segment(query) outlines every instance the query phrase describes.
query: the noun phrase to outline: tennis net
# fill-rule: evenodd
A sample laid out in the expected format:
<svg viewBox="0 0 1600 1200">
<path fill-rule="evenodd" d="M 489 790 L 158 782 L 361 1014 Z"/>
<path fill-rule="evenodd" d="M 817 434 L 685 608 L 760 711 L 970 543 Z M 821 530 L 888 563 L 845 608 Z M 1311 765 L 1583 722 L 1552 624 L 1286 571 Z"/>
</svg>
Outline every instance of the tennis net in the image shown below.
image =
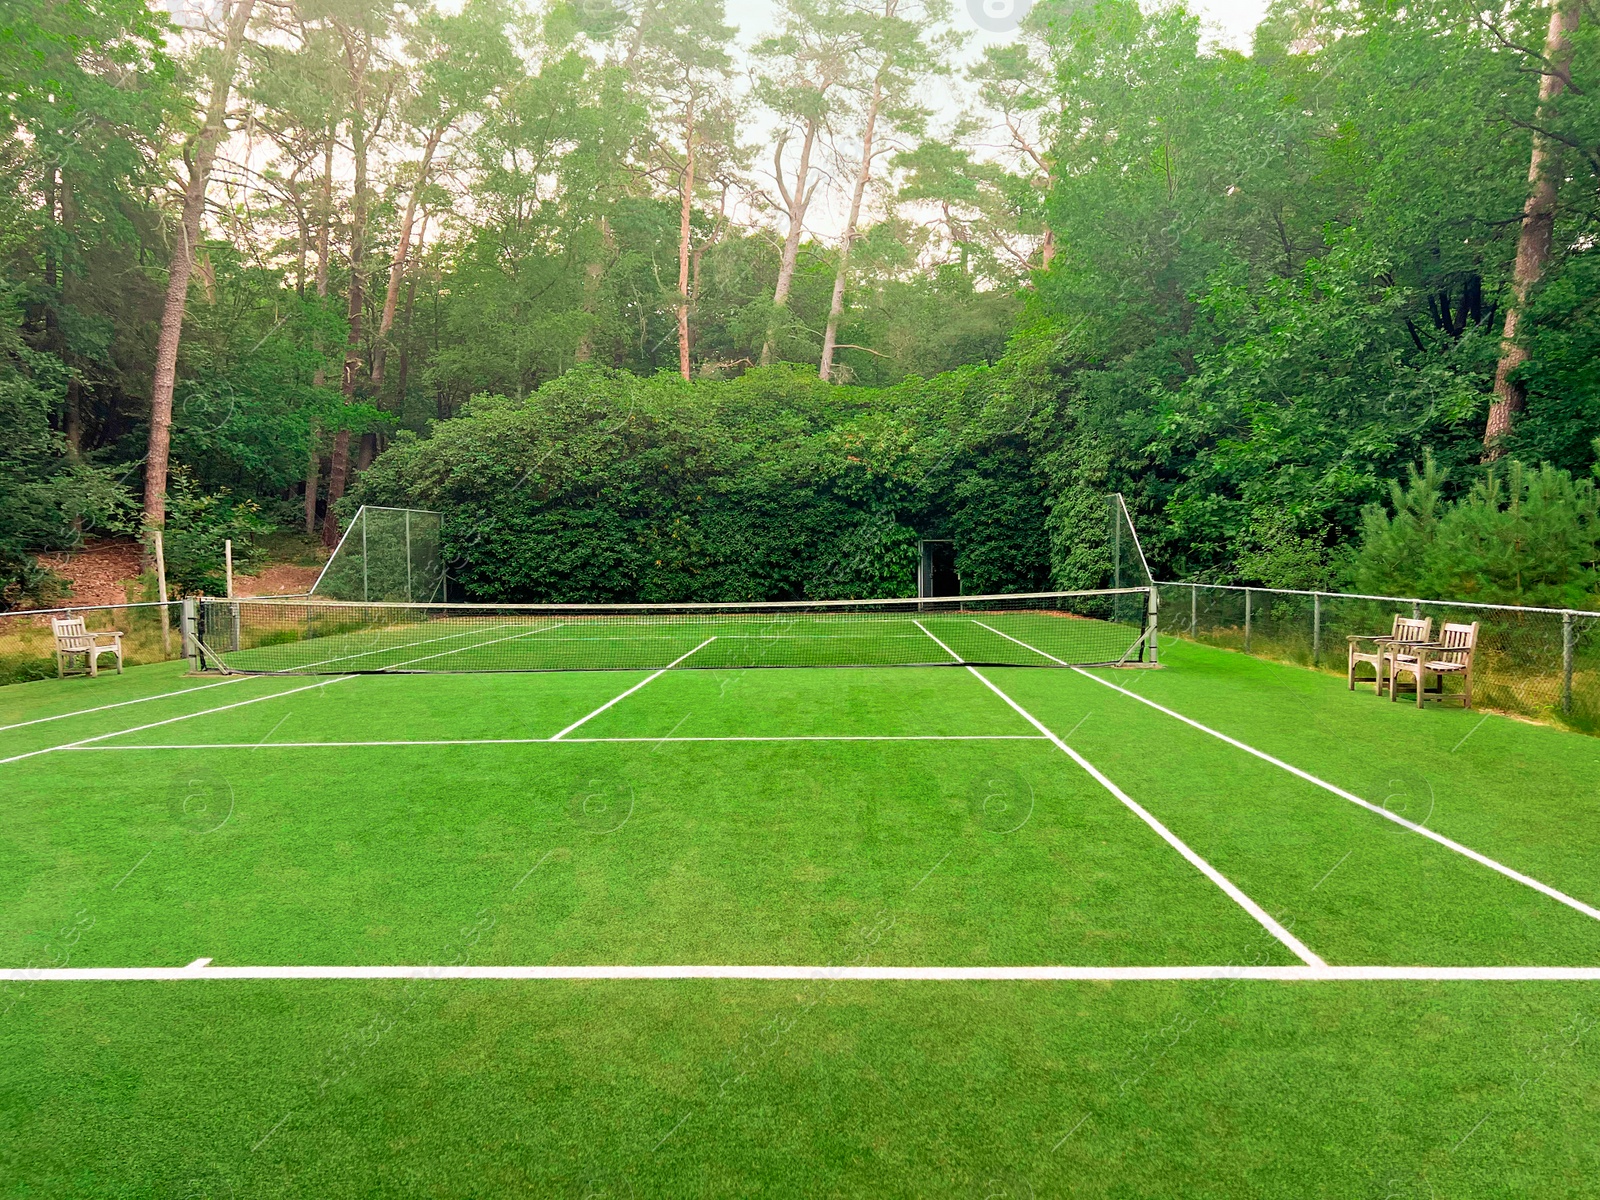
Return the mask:
<svg viewBox="0 0 1600 1200">
<path fill-rule="evenodd" d="M 1056 666 L 1144 662 L 1155 628 L 1148 621 L 1149 588 L 1122 588 L 1092 591 L 913 599 L 662 605 L 511 605 L 348 603 L 312 599 L 202 600 L 197 614 L 199 653 L 205 669 L 239 673 L 292 674 L 530 671 L 619 669 L 957 665 Z"/>
</svg>

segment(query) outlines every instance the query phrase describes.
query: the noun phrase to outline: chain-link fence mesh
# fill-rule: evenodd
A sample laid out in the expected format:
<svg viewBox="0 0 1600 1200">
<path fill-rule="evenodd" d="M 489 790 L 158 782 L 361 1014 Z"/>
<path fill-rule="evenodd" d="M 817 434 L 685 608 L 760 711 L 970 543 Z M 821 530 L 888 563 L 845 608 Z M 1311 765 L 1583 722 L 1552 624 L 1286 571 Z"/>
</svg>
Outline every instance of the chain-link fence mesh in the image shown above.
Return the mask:
<svg viewBox="0 0 1600 1200">
<path fill-rule="evenodd" d="M 1474 662 L 1474 705 L 1555 721 L 1591 732 L 1600 732 L 1600 612 L 1559 610 L 1197 584 L 1161 583 L 1159 589 L 1162 631 L 1268 658 L 1344 673 L 1347 667 L 1348 635 L 1388 634 L 1396 614 L 1433 619 L 1435 636 L 1444 623 L 1480 623 L 1479 640 Z M 1370 666 L 1359 677 L 1371 680 Z"/>
<path fill-rule="evenodd" d="M 432 511 L 361 506 L 311 591 L 314 596 L 338 601 L 436 603 L 446 600 L 445 564 L 441 545 L 442 515 Z"/>
<path fill-rule="evenodd" d="M 0 612 L 0 685 L 55 677 L 57 673 L 52 618 L 83 617 L 89 632 L 121 631 L 125 666 L 131 666 L 177 659 L 184 653 L 180 634 L 182 601 L 172 601 L 163 606 L 160 602 L 7 612 Z M 108 657 L 100 659 L 100 671 L 115 671 L 114 661 Z M 79 655 L 68 670 L 83 670 L 83 659 Z"/>
<path fill-rule="evenodd" d="M 1149 568 L 1125 502 L 1120 493 L 1112 493 L 1107 497 L 1109 570 L 1104 586 L 1114 589 L 1137 588 L 1152 589 L 1146 593 L 1124 594 L 1118 599 L 1114 619 L 1121 623 L 1145 626 L 1153 634 L 1155 630 L 1155 612 L 1152 603 L 1156 582 Z M 1153 663 L 1159 659 L 1153 635 L 1149 647 L 1149 661 Z"/>
</svg>

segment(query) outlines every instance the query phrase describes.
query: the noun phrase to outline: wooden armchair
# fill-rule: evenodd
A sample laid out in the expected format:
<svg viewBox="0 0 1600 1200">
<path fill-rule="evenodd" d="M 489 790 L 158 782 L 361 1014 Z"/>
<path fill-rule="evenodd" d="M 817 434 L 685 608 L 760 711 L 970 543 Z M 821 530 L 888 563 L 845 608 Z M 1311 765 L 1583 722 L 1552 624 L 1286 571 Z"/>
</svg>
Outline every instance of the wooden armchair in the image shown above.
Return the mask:
<svg viewBox="0 0 1600 1200">
<path fill-rule="evenodd" d="M 1447 623 L 1441 627 L 1441 641 L 1414 647 L 1390 647 L 1389 655 L 1390 698 L 1393 702 L 1397 697 L 1399 675 L 1410 674 L 1415 681 L 1417 704 L 1420 709 L 1426 696 L 1443 697 L 1445 675 L 1459 675 L 1463 680 L 1462 700 L 1465 708 L 1472 708 L 1472 668 L 1479 628 L 1479 622 L 1468 625 Z M 1436 688 L 1426 689 L 1426 677 L 1431 674 L 1436 678 Z"/>
<path fill-rule="evenodd" d="M 1385 681 L 1385 662 L 1391 646 L 1398 645 L 1412 646 L 1428 642 L 1432 633 L 1432 618 L 1414 619 L 1395 614 L 1391 635 L 1348 635 L 1348 663 L 1347 674 L 1348 688 L 1353 691 L 1356 685 L 1356 668 L 1359 663 L 1370 663 L 1375 669 L 1375 693 L 1381 696 Z"/>
<path fill-rule="evenodd" d="M 69 661 L 81 654 L 85 659 L 89 676 L 97 676 L 97 665 L 100 658 L 107 655 L 114 656 L 118 675 L 123 673 L 124 665 L 120 631 L 87 631 L 84 618 L 80 617 L 52 618 L 58 678 L 64 678 Z M 111 639 L 107 643 L 100 639 Z"/>
</svg>

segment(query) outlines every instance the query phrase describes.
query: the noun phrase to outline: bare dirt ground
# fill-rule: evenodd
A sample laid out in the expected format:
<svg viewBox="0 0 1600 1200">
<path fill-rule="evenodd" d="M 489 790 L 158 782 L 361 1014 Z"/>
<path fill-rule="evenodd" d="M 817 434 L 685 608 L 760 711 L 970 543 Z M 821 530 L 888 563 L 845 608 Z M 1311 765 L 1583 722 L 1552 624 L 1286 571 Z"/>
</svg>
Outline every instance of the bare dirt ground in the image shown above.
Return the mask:
<svg viewBox="0 0 1600 1200">
<path fill-rule="evenodd" d="M 88 542 L 82 549 L 69 552 L 39 554 L 39 562 L 72 582 L 72 594 L 65 604 L 78 605 L 122 604 L 127 602 L 139 574 L 140 546 L 134 541 L 101 540 Z"/>
<path fill-rule="evenodd" d="M 307 592 L 315 581 L 320 571 L 321 566 L 304 566 L 282 563 L 269 565 L 257 576 L 235 575 L 235 596 L 282 595 L 301 594 Z"/>
<path fill-rule="evenodd" d="M 137 542 L 129 540 L 99 540 L 90 542 L 77 551 L 39 554 L 39 562 L 71 581 L 72 594 L 62 605 L 87 606 L 122 604 L 138 596 L 137 580 L 140 573 L 140 548 Z M 237 574 L 234 579 L 236 596 L 281 595 L 300 594 L 309 590 L 320 570 L 320 565 L 299 565 L 287 563 L 270 563 L 256 576 Z"/>
</svg>

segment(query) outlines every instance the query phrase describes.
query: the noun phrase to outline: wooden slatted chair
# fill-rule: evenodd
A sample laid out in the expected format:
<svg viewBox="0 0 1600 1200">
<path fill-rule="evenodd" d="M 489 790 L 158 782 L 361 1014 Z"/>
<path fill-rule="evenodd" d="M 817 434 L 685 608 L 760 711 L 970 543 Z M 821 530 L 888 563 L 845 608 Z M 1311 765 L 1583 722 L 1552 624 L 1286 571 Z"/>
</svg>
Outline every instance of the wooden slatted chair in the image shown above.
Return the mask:
<svg viewBox="0 0 1600 1200">
<path fill-rule="evenodd" d="M 1397 698 L 1399 676 L 1409 673 L 1415 682 L 1417 704 L 1420 709 L 1426 697 L 1443 698 L 1445 675 L 1458 675 L 1464 680 L 1461 695 L 1464 708 L 1472 708 L 1472 668 L 1479 627 L 1478 621 L 1469 625 L 1446 623 L 1441 627 L 1441 641 L 1412 648 L 1391 647 L 1389 654 L 1389 684 L 1391 702 Z M 1436 678 L 1436 688 L 1426 688 L 1426 679 L 1430 674 Z"/>
<path fill-rule="evenodd" d="M 88 676 L 97 677 L 97 665 L 100 658 L 108 655 L 115 656 L 117 674 L 123 674 L 124 659 L 121 641 L 123 635 L 121 631 L 88 631 L 83 617 L 51 618 L 59 678 L 64 678 L 69 661 L 81 655 L 86 660 Z M 100 639 L 111 639 L 107 643 Z"/>
<path fill-rule="evenodd" d="M 1429 642 L 1432 632 L 1432 618 L 1409 618 L 1396 613 L 1390 635 L 1348 635 L 1348 662 L 1347 677 L 1349 690 L 1354 690 L 1357 682 L 1355 669 L 1359 663 L 1371 663 L 1375 672 L 1375 693 L 1381 697 L 1385 682 L 1385 663 L 1390 645 L 1415 645 Z"/>
</svg>

